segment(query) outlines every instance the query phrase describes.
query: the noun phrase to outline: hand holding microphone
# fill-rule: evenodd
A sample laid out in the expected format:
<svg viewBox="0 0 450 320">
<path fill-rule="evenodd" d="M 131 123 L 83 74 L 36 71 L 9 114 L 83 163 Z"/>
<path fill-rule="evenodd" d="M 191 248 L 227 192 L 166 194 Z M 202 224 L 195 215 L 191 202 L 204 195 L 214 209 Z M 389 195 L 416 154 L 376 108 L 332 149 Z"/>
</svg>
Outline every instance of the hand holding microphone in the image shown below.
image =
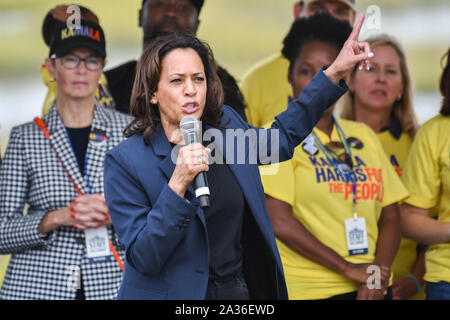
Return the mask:
<svg viewBox="0 0 450 320">
<path fill-rule="evenodd" d="M 208 157 L 211 152 L 212 151 L 202 145 L 199 136 L 199 123 L 193 116 L 185 116 L 180 123 L 180 128 L 184 135 L 185 141 L 185 146 L 180 148 L 175 169 L 171 178 L 168 184 L 172 190 L 182 197 L 184 197 L 187 188 L 193 181 L 194 190 L 202 208 L 209 206 L 209 189 L 205 172 L 209 170 L 208 161 Z"/>
</svg>

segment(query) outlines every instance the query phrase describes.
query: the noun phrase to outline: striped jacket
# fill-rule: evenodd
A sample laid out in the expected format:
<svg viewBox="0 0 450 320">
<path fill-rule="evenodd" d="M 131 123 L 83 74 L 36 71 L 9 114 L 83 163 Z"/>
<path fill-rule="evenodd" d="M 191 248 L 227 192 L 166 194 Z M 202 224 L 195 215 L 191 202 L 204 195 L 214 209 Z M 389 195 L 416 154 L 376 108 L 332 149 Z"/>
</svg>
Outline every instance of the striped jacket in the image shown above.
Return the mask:
<svg viewBox="0 0 450 320">
<path fill-rule="evenodd" d="M 117 261 L 112 257 L 109 262 L 95 263 L 91 264 L 86 256 L 84 232 L 71 227 L 59 227 L 44 237 L 38 234 L 38 228 L 46 213 L 67 206 L 73 198 L 78 196 L 76 189 L 55 154 L 44 134 L 32 121 L 13 128 L 10 135 L 10 140 L 0 167 L 0 254 L 12 254 L 0 293 L 0 299 L 74 299 L 76 292 L 76 275 L 81 272 L 86 299 L 115 299 L 122 277 L 122 273 Z M 100 130 L 106 133 L 107 140 L 101 142 L 90 139 L 87 150 L 87 168 L 93 193 L 103 193 L 103 166 L 105 153 L 123 140 L 123 129 L 131 120 L 130 116 L 106 109 L 96 104 L 91 130 Z M 88 186 L 78 167 L 77 161 L 69 142 L 64 125 L 54 105 L 43 118 L 49 132 L 51 141 L 69 172 L 84 194 L 88 194 Z M 108 227 L 108 235 L 122 260 L 125 252 L 112 227 Z"/>
</svg>

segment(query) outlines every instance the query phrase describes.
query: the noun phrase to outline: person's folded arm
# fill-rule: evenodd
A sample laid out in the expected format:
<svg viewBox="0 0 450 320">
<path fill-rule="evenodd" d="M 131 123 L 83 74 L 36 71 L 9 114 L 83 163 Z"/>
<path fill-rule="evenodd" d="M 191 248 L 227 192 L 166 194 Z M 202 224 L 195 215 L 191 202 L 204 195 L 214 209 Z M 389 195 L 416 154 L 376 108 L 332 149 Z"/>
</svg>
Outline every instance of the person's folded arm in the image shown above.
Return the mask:
<svg viewBox="0 0 450 320">
<path fill-rule="evenodd" d="M 433 219 L 429 214 L 431 209 L 421 208 L 405 203 L 401 205 L 400 215 L 401 213 L 401 226 L 404 237 L 412 239 L 420 243 L 429 245 L 443 243 L 450 243 L 450 223 Z"/>
</svg>

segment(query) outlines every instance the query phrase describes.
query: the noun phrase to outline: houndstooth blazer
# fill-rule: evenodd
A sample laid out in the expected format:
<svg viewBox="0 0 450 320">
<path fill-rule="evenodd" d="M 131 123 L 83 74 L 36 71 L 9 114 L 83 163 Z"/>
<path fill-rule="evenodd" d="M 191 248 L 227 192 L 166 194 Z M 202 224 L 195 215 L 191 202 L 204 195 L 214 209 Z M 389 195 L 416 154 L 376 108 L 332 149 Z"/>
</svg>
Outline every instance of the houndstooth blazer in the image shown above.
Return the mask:
<svg viewBox="0 0 450 320">
<path fill-rule="evenodd" d="M 61 227 L 52 231 L 45 238 L 38 234 L 38 228 L 46 213 L 67 206 L 73 198 L 78 196 L 76 189 L 61 165 L 44 134 L 32 121 L 13 128 L 10 135 L 10 140 L 0 167 L 0 254 L 12 254 L 0 293 L 0 299 L 74 299 L 76 292 L 76 272 L 81 271 L 86 299 L 115 299 L 122 277 L 122 271 L 113 256 L 109 262 L 90 264 L 86 256 L 84 232 L 71 227 Z M 106 132 L 106 142 L 102 144 L 90 140 L 87 149 L 87 167 L 93 193 L 103 193 L 103 166 L 105 153 L 123 140 L 123 129 L 131 120 L 130 116 L 106 109 L 96 104 L 94 111 L 94 117 L 91 130 L 98 129 Z M 50 139 L 62 160 L 78 186 L 82 189 L 83 193 L 88 194 L 88 189 L 85 179 L 80 172 L 76 159 L 67 137 L 65 127 L 54 105 L 43 118 L 50 134 Z M 112 227 L 108 227 L 108 235 L 123 261 L 124 251 Z M 28 213 L 23 214 L 25 204 L 29 206 Z"/>
</svg>

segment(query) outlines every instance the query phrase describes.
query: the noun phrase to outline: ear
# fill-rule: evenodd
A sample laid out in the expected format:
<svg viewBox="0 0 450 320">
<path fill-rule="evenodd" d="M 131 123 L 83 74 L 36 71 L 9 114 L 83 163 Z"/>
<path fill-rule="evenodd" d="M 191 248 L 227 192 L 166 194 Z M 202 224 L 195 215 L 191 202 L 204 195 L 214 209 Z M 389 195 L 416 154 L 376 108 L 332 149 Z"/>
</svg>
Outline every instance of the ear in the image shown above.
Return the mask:
<svg viewBox="0 0 450 320">
<path fill-rule="evenodd" d="M 197 19 L 196 25 L 194 27 L 194 34 L 196 34 L 201 21 Z"/>
<path fill-rule="evenodd" d="M 139 9 L 138 14 L 138 26 L 141 27 L 142 27 L 142 9 Z"/>
<path fill-rule="evenodd" d="M 354 27 L 356 19 L 357 13 L 356 15 L 356 11 L 352 11 L 351 24 L 352 27 Z"/>
<path fill-rule="evenodd" d="M 294 19 L 298 19 L 300 16 L 302 12 L 304 5 L 304 4 L 303 0 L 299 1 L 296 1 L 293 8 L 293 13 Z"/>
<path fill-rule="evenodd" d="M 53 62 L 50 58 L 46 58 L 45 61 L 45 65 L 49 73 L 52 78 L 55 78 L 56 71 Z"/>
<path fill-rule="evenodd" d="M 349 92 L 353 94 L 354 92 L 354 82 L 355 74 L 356 70 L 355 72 L 349 75 L 348 78 L 347 83 L 349 90 Z"/>
<path fill-rule="evenodd" d="M 288 72 L 288 76 L 287 76 L 289 84 L 291 85 L 292 88 L 293 86 L 292 87 L 293 80 L 292 72 L 290 69 Z"/>
</svg>

